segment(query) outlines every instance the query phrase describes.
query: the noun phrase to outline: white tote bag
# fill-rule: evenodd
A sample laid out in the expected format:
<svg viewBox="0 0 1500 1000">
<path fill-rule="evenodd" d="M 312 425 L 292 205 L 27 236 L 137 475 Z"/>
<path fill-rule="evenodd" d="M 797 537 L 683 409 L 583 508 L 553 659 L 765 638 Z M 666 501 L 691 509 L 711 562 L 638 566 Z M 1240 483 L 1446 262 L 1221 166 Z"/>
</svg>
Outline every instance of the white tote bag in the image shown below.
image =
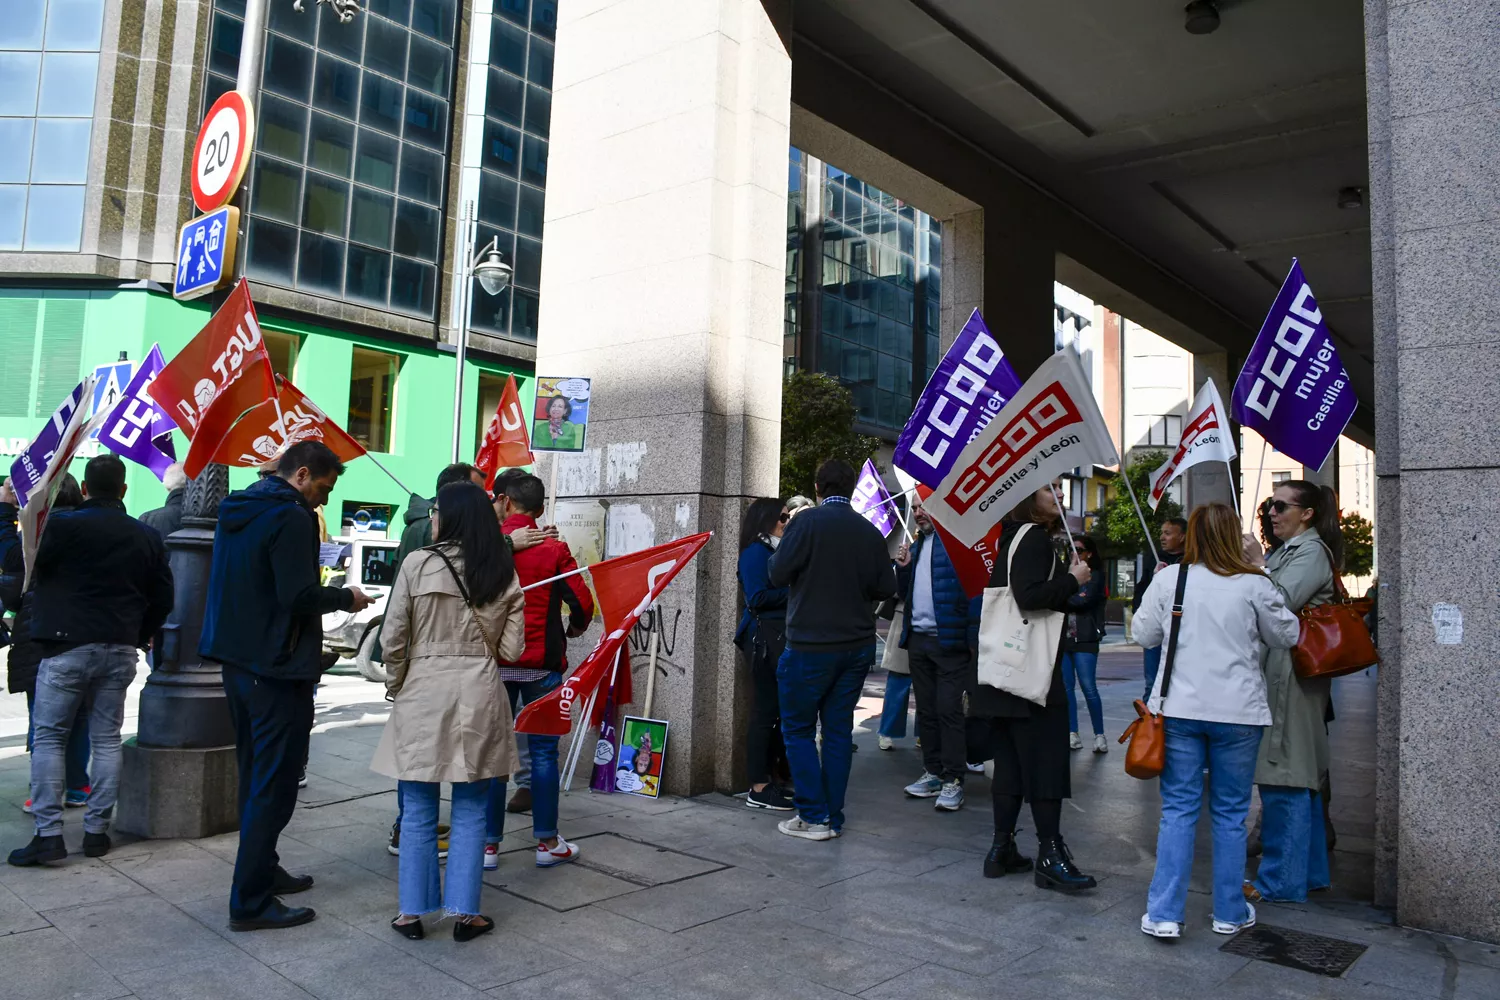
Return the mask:
<svg viewBox="0 0 1500 1000">
<path fill-rule="evenodd" d="M 1023 612 L 1017 604 L 1010 585 L 1013 556 L 1022 536 L 1035 526 L 1027 523 L 1018 531 L 1007 552 L 1007 587 L 986 588 L 983 598 L 978 651 L 978 682 L 998 689 L 1044 706 L 1050 688 L 1054 664 L 1066 618 L 1065 613 L 1047 610 Z M 1055 558 L 1048 580 L 1057 569 Z"/>
</svg>

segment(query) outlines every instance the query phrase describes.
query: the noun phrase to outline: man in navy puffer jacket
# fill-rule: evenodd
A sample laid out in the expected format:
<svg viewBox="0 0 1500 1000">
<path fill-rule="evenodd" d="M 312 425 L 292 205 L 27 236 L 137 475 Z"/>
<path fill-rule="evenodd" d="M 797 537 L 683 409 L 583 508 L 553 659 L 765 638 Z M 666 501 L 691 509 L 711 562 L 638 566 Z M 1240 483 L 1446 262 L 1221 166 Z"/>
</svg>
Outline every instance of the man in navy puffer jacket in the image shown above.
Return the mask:
<svg viewBox="0 0 1500 1000">
<path fill-rule="evenodd" d="M 966 737 L 963 698 L 970 670 L 970 636 L 978 627 L 972 615 L 973 603 L 965 591 L 942 542 L 921 505 L 912 508 L 921 535 L 910 550 L 904 545 L 897 552 L 898 589 L 908 611 L 899 644 L 907 650 L 917 713 L 917 730 L 921 743 L 925 771 L 919 779 L 904 789 L 910 797 L 937 798 L 936 808 L 953 812 L 963 805 L 963 780 L 967 770 Z"/>
</svg>

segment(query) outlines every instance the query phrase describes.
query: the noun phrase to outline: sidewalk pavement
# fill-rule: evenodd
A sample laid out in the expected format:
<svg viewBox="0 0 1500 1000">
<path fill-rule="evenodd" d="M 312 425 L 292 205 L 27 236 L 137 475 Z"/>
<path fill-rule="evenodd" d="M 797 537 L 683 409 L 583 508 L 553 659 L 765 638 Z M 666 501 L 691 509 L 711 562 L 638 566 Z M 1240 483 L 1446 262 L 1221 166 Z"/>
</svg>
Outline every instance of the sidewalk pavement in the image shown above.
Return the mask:
<svg viewBox="0 0 1500 1000">
<path fill-rule="evenodd" d="M 1099 889 L 1071 899 L 1037 890 L 1026 876 L 984 881 L 979 872 L 991 831 L 986 780 L 974 778 L 965 810 L 945 815 L 900 791 L 922 768 L 909 738 L 887 754 L 874 745 L 883 679 L 877 673 L 865 690 L 845 837 L 825 844 L 791 840 L 773 829 L 780 815 L 752 811 L 727 795 L 652 799 L 573 792 L 562 802 L 563 832 L 584 848 L 580 862 L 547 871 L 532 866 L 530 833 L 515 823 L 498 871 L 486 873 L 483 909 L 498 922 L 495 933 L 461 946 L 430 920 L 427 941 L 406 941 L 386 926 L 396 911 L 396 860 L 385 849 L 395 804 L 391 783 L 367 769 L 387 709 L 375 684 L 335 678 L 321 690 L 308 786 L 280 846 L 287 868 L 315 875 L 318 885 L 295 901 L 318 909 L 316 922 L 293 930 L 233 934 L 227 929 L 227 899 L 237 834 L 190 842 L 126 842 L 99 861 L 77 855 L 49 869 L 0 868 L 0 996 L 16 1000 L 155 998 L 342 998 L 572 1000 L 613 997 L 919 1000 L 1010 997 L 1409 998 L 1500 997 L 1500 948 L 1401 929 L 1369 904 L 1374 680 L 1350 677 L 1336 688 L 1335 890 L 1304 906 L 1262 906 L 1262 925 L 1309 931 L 1368 947 L 1341 978 L 1331 978 L 1225 952 L 1226 939 L 1209 933 L 1207 823 L 1202 826 L 1186 937 L 1176 944 L 1147 939 L 1137 929 L 1154 860 L 1156 789 L 1123 775 L 1120 752 L 1074 755 L 1075 795 L 1064 812 L 1064 830 L 1082 868 L 1100 878 Z M 27 757 L 0 759 L 0 846 L 9 849 L 28 840 L 32 826 L 18 808 L 26 796 Z M 1138 681 L 1103 684 L 1109 733 L 1124 728 Z M 79 811 L 68 812 L 67 841 L 75 852 L 82 841 Z"/>
</svg>

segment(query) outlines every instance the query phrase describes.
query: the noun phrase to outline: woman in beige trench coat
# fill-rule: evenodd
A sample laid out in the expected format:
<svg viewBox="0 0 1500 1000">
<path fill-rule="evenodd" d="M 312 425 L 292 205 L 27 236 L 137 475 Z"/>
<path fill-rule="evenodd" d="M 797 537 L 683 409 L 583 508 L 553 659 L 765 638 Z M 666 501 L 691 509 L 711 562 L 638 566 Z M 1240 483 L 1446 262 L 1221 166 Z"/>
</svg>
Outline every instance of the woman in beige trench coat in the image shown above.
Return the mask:
<svg viewBox="0 0 1500 1000">
<path fill-rule="evenodd" d="M 1304 902 L 1308 892 L 1327 888 L 1331 882 L 1320 795 L 1320 776 L 1328 770 L 1329 754 L 1325 715 L 1329 704 L 1330 680 L 1326 678 L 1303 679 L 1295 674 L 1290 649 L 1267 649 L 1262 660 L 1273 723 L 1261 742 L 1255 777 L 1262 805 L 1262 859 L 1255 879 L 1245 883 L 1245 895 L 1253 901 Z M 1266 558 L 1266 572 L 1285 596 L 1287 607 L 1293 612 L 1332 601 L 1334 566 L 1342 561 L 1342 542 L 1336 500 L 1331 490 L 1308 481 L 1294 480 L 1278 485 L 1272 497 L 1273 532 L 1284 543 Z"/>
<path fill-rule="evenodd" d="M 488 495 L 472 482 L 444 486 L 433 509 L 435 544 L 410 554 L 403 562 L 383 619 L 382 642 L 392 677 L 387 687 L 393 707 L 371 768 L 399 780 L 405 805 L 401 823 L 399 882 L 400 913 L 391 926 L 409 939 L 424 937 L 421 915 L 441 909 L 457 918 L 454 939 L 464 942 L 493 929 L 494 922 L 479 913 L 488 792 L 491 778 L 508 776 L 516 761 L 512 714 L 497 662 L 517 659 L 524 646 L 524 597 Z M 437 826 L 441 782 L 452 782 L 451 827 L 446 886 L 440 889 Z"/>
</svg>

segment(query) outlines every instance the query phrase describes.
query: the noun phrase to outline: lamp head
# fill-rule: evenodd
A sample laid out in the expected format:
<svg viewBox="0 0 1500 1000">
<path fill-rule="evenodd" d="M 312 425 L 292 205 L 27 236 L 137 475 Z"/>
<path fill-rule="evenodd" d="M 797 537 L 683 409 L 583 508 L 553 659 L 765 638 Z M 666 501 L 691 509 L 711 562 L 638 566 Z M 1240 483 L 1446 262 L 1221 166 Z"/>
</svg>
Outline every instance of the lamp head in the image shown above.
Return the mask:
<svg viewBox="0 0 1500 1000">
<path fill-rule="evenodd" d="M 474 266 L 473 273 L 486 293 L 490 295 L 496 295 L 505 289 L 511 281 L 512 268 L 503 262 L 500 252 L 493 245 L 487 251 L 484 259 Z"/>
</svg>

